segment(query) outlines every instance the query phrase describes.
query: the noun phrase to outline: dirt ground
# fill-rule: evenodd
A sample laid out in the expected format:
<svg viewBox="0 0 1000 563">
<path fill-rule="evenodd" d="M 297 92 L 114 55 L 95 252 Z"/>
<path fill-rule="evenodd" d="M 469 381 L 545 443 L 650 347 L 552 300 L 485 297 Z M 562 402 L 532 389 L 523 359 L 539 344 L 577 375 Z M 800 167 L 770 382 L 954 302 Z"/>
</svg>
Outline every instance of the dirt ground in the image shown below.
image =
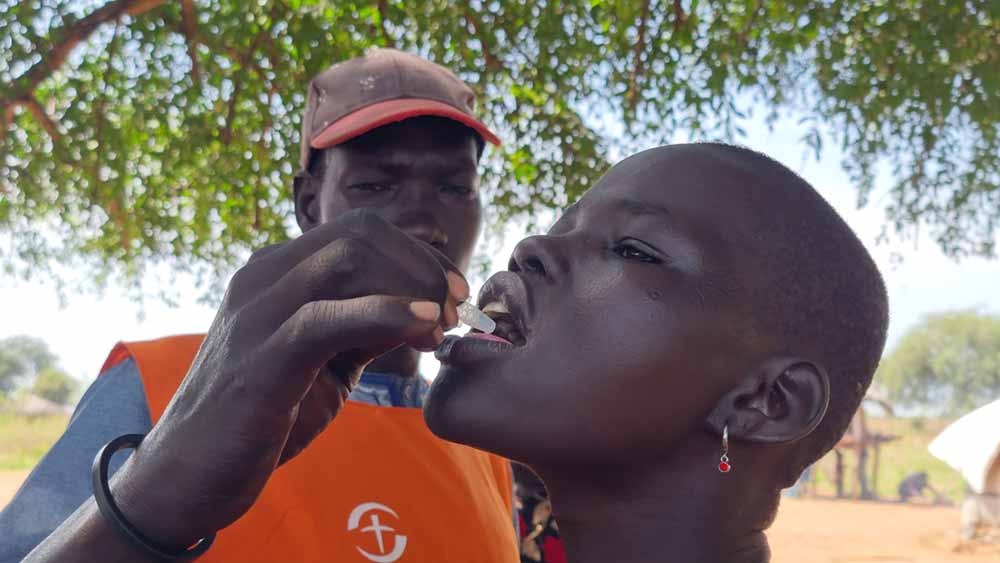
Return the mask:
<svg viewBox="0 0 1000 563">
<path fill-rule="evenodd" d="M 29 471 L 0 470 L 0 507 L 5 506 L 17 491 L 23 481 L 27 476 Z"/>
<path fill-rule="evenodd" d="M 774 563 L 848 562 L 886 562 L 959 563 L 1000 562 L 1000 545 L 982 546 L 963 544 L 958 534 L 960 517 L 958 508 L 852 501 L 783 499 L 777 520 L 768 532 Z"/>
<path fill-rule="evenodd" d="M 774 556 L 773 563 L 826 563 L 903 562 L 926 563 L 1000 563 L 1000 545 L 988 547 L 972 547 L 962 544 L 958 535 L 959 512 L 957 508 L 905 505 L 852 501 L 783 499 L 777 522 L 768 532 Z M 28 471 L 0 471 L 0 508 L 7 503 L 27 475 Z"/>
</svg>

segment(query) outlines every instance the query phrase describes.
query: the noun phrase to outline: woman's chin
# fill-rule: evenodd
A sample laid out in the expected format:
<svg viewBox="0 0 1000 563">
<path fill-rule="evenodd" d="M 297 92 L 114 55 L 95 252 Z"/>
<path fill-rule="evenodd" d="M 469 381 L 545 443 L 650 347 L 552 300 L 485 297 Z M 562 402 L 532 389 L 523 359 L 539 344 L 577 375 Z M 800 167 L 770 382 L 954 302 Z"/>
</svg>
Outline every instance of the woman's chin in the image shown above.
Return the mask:
<svg viewBox="0 0 1000 563">
<path fill-rule="evenodd" d="M 468 418 L 469 408 L 464 406 L 463 392 L 468 382 L 463 380 L 463 373 L 457 373 L 455 368 L 443 365 L 438 375 L 433 382 L 425 399 L 423 412 L 425 421 L 429 429 L 438 437 L 450 441 L 464 443 L 463 420 Z"/>
<path fill-rule="evenodd" d="M 482 380 L 457 368 L 444 365 L 431 386 L 424 403 L 424 417 L 429 430 L 440 438 L 506 456 L 504 445 L 511 440 L 511 417 L 516 417 L 516 407 L 498 397 L 497 389 L 490 385 L 484 385 Z"/>
</svg>

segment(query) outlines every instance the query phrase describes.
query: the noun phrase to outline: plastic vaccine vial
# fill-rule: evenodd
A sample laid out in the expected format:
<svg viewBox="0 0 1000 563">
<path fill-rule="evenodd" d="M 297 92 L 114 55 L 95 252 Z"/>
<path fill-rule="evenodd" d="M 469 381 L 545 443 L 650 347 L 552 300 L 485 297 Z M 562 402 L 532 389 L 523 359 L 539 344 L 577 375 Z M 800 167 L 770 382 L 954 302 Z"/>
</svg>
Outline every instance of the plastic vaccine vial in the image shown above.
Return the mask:
<svg viewBox="0 0 1000 563">
<path fill-rule="evenodd" d="M 469 301 L 465 301 L 457 306 L 458 317 L 461 322 L 472 328 L 487 334 L 493 333 L 496 328 L 496 323 L 489 317 Z"/>
</svg>

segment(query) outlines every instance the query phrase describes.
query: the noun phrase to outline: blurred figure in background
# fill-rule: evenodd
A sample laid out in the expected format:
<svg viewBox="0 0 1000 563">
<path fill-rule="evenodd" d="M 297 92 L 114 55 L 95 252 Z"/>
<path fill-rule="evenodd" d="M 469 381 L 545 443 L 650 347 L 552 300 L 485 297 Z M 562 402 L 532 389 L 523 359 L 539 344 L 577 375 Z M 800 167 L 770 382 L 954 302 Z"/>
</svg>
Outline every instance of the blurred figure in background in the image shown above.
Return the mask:
<svg viewBox="0 0 1000 563">
<path fill-rule="evenodd" d="M 941 503 L 945 498 L 929 484 L 927 471 L 920 471 L 909 474 L 901 481 L 898 487 L 899 498 L 900 502 L 908 502 L 911 498 L 922 497 L 925 490 L 929 491 L 934 495 L 933 502 L 937 504 Z"/>
</svg>

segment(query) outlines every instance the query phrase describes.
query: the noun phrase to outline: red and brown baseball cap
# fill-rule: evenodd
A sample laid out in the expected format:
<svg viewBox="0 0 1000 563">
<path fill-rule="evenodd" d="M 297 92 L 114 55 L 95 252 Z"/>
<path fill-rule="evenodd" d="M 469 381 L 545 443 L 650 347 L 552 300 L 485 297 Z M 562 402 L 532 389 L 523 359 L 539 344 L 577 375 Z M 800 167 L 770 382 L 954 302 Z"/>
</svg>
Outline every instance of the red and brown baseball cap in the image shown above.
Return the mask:
<svg viewBox="0 0 1000 563">
<path fill-rule="evenodd" d="M 393 49 L 373 49 L 363 56 L 338 63 L 315 77 L 309 84 L 308 97 L 303 122 L 300 169 L 307 169 L 310 150 L 332 147 L 379 127 L 416 116 L 438 116 L 453 119 L 471 128 L 487 142 L 499 146 L 500 139 L 474 115 L 475 98 L 473 90 L 448 69 L 419 57 Z"/>
</svg>

